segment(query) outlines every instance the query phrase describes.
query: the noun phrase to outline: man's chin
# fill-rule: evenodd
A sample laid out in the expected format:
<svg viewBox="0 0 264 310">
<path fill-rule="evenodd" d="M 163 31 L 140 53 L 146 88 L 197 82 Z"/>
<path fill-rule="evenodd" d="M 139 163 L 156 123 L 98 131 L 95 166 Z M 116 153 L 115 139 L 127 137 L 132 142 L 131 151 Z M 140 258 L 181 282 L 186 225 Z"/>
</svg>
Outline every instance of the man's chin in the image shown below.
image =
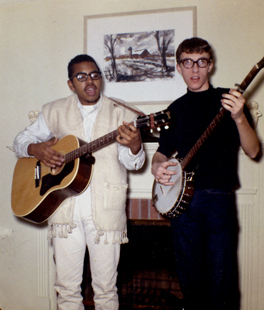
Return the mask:
<svg viewBox="0 0 264 310">
<path fill-rule="evenodd" d="M 100 94 L 98 97 L 94 98 L 88 98 L 87 100 L 87 98 L 84 100 L 80 100 L 83 105 L 92 105 L 96 104 L 99 100 L 100 98 Z"/>
</svg>

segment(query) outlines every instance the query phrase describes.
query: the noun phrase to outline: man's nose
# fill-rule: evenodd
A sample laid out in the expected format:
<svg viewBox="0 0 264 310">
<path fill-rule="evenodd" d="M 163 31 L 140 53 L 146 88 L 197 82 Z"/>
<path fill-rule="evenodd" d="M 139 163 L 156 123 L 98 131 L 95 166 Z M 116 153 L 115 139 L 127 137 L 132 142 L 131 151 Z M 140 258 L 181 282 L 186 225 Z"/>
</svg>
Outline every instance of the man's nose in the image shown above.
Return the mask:
<svg viewBox="0 0 264 310">
<path fill-rule="evenodd" d="M 194 63 L 193 67 L 192 68 L 193 71 L 196 72 L 199 70 L 199 67 L 197 63 Z"/>
<path fill-rule="evenodd" d="M 93 83 L 93 80 L 89 74 L 87 77 L 87 80 L 85 80 L 89 83 Z"/>
</svg>

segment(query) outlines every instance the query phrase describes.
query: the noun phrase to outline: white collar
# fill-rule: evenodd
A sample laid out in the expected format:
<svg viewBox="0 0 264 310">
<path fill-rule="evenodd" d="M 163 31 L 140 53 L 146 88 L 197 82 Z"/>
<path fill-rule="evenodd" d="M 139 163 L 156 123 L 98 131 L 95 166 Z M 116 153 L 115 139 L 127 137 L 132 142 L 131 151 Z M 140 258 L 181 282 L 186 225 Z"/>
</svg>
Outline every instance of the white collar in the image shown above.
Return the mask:
<svg viewBox="0 0 264 310">
<path fill-rule="evenodd" d="M 82 105 L 79 99 L 78 100 L 78 108 L 80 109 L 81 113 L 84 117 L 93 112 L 101 105 L 102 101 L 102 94 L 100 94 L 100 98 L 98 102 L 96 104 L 92 105 Z"/>
</svg>

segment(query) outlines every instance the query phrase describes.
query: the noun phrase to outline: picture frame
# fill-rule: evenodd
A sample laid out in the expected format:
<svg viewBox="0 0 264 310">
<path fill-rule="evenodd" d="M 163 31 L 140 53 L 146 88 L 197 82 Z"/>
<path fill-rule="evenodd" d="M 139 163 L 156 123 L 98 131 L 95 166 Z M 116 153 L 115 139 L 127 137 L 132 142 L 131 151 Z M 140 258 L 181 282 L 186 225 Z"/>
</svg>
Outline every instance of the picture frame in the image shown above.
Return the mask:
<svg viewBox="0 0 264 310">
<path fill-rule="evenodd" d="M 172 101 L 182 95 L 186 92 L 186 87 L 180 75 L 176 69 L 175 53 L 178 46 L 183 40 L 197 35 L 197 11 L 196 7 L 186 7 L 182 8 L 174 8 L 155 10 L 121 13 L 84 16 L 84 53 L 93 57 L 97 63 L 104 76 L 103 91 L 106 96 L 120 99 L 129 102 L 149 102 Z M 165 41 L 167 44 L 167 50 L 162 50 Z"/>
</svg>

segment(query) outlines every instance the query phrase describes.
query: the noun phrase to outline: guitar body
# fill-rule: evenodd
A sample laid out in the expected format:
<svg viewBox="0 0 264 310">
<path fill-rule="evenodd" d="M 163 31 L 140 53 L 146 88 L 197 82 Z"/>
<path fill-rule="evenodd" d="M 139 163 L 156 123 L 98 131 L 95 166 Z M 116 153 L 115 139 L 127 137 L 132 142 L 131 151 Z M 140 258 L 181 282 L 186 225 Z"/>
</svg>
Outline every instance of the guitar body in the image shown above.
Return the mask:
<svg viewBox="0 0 264 310">
<path fill-rule="evenodd" d="M 170 186 L 163 185 L 155 181 L 154 182 L 152 190 L 152 202 L 153 204 L 161 215 L 168 218 L 173 218 L 177 217 L 182 214 L 186 211 L 190 203 L 194 193 L 194 178 L 193 180 L 194 173 L 182 170 L 181 164 L 175 157 L 169 161 L 173 162 L 177 162 L 177 166 L 170 166 L 166 169 L 171 170 L 176 172 L 176 174 L 172 176 L 170 181 L 175 183 Z"/>
<path fill-rule="evenodd" d="M 48 219 L 57 209 L 66 198 L 80 194 L 89 186 L 91 178 L 93 166 L 95 159 L 89 155 L 84 155 L 66 164 L 59 168 L 53 169 L 46 166 L 35 158 L 22 158 L 18 160 L 14 170 L 11 197 L 12 212 L 18 217 L 24 218 L 35 223 L 41 223 Z M 52 148 L 64 154 L 71 152 L 85 143 L 81 140 L 70 134 L 62 139 Z"/>
</svg>

